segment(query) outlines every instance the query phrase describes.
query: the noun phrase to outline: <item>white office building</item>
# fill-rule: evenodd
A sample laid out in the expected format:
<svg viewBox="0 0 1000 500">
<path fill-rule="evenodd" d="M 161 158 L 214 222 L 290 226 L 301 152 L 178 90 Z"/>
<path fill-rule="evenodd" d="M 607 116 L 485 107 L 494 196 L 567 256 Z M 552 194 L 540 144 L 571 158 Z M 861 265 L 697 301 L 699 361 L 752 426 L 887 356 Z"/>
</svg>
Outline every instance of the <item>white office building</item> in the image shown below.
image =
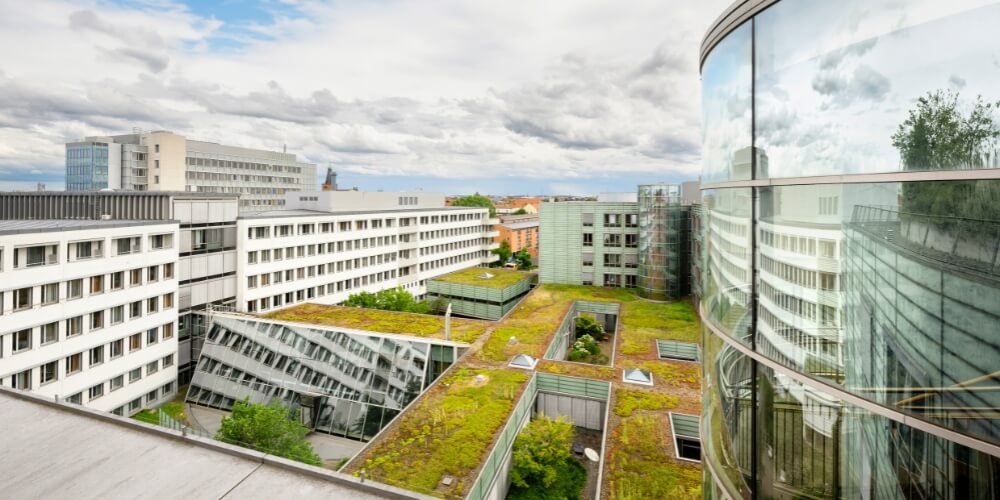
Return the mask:
<svg viewBox="0 0 1000 500">
<path fill-rule="evenodd" d="M 126 416 L 173 399 L 177 389 L 177 299 L 178 225 L 175 221 L 89 220 L 40 220 L 0 220 L 0 382 L 5 386 L 25 390 Z"/>
<path fill-rule="evenodd" d="M 119 189 L 131 191 L 184 191 L 208 193 L 239 194 L 241 211 L 273 209 L 281 205 L 286 192 L 316 190 L 316 164 L 299 161 L 296 155 L 282 151 L 259 150 L 190 139 L 168 131 L 138 132 L 132 134 L 88 137 L 66 144 L 66 190 L 71 191 L 86 191 L 106 189 Z"/>
<path fill-rule="evenodd" d="M 401 286 L 419 298 L 426 293 L 425 283 L 427 279 L 458 270 L 494 262 L 498 258 L 490 251 L 498 246 L 492 239 L 497 236 L 486 208 L 446 207 L 442 194 L 417 192 L 401 193 L 367 193 L 351 191 L 286 194 L 288 209 L 242 215 L 238 221 L 239 248 L 237 306 L 243 312 L 265 312 L 304 302 L 336 304 L 361 291 L 374 292 Z"/>
</svg>

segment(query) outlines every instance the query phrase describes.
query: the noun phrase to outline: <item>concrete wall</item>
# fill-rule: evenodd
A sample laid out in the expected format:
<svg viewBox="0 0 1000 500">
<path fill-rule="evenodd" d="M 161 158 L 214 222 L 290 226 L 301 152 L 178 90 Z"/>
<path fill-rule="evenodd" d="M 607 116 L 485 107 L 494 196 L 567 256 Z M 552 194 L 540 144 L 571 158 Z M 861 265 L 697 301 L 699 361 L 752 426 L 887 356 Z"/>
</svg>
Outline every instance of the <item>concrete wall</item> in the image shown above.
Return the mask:
<svg viewBox="0 0 1000 500">
<path fill-rule="evenodd" d="M 147 173 L 148 185 L 148 191 L 184 191 L 186 184 L 186 165 L 187 139 L 183 136 L 164 131 L 157 131 L 142 135 L 141 141 L 148 149 L 147 161 L 148 165 Z M 157 145 L 159 145 L 159 152 L 157 152 Z M 157 169 L 157 160 L 160 164 Z"/>
</svg>

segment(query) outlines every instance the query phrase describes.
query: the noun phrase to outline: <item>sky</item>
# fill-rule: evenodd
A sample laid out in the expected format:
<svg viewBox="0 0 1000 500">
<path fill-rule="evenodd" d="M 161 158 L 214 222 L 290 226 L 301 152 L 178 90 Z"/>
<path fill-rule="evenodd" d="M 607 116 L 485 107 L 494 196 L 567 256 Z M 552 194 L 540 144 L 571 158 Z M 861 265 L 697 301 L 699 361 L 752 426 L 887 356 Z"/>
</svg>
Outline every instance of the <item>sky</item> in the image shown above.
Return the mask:
<svg viewBox="0 0 1000 500">
<path fill-rule="evenodd" d="M 700 111 L 698 51 L 704 31 L 730 0 L 529 1 L 445 0 L 221 0 L 217 1 L 137 0 L 108 1 L 0 0 L 0 189 L 34 189 L 36 181 L 61 190 L 64 176 L 64 143 L 86 136 L 129 133 L 134 129 L 175 131 L 191 138 L 239 146 L 288 151 L 316 164 L 320 178 L 329 166 L 338 172 L 341 186 L 375 190 L 417 189 L 457 193 L 586 195 L 606 191 L 633 191 L 638 183 L 695 179 L 700 171 Z"/>
</svg>

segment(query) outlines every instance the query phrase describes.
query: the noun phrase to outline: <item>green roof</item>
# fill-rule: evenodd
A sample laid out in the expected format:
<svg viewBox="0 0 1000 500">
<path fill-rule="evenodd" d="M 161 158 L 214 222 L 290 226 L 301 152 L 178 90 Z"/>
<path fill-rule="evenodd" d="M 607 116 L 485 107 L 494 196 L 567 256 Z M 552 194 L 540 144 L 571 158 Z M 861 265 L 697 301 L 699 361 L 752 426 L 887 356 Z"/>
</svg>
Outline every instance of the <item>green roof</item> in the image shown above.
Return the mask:
<svg viewBox="0 0 1000 500">
<path fill-rule="evenodd" d="M 699 352 L 698 345 L 694 343 L 681 342 L 669 340 L 658 339 L 656 342 L 659 359 L 676 359 L 694 361 L 699 361 Z"/>
<path fill-rule="evenodd" d="M 266 314 L 265 318 L 278 320 L 348 328 L 367 331 L 444 339 L 444 320 L 442 316 L 351 307 L 324 305 L 307 303 Z M 491 324 L 485 321 L 451 318 L 451 341 L 472 343 L 486 331 Z"/>
<path fill-rule="evenodd" d="M 675 413 L 670 413 L 671 423 L 675 436 L 685 437 L 695 439 L 700 439 L 699 417 Z"/>
<path fill-rule="evenodd" d="M 532 273 L 523 272 L 500 268 L 477 268 L 473 267 L 458 271 L 434 278 L 432 281 L 439 281 L 441 282 L 493 288 L 506 288 L 522 281 L 534 277 Z M 489 278 L 483 278 L 484 274 L 493 275 Z"/>
</svg>

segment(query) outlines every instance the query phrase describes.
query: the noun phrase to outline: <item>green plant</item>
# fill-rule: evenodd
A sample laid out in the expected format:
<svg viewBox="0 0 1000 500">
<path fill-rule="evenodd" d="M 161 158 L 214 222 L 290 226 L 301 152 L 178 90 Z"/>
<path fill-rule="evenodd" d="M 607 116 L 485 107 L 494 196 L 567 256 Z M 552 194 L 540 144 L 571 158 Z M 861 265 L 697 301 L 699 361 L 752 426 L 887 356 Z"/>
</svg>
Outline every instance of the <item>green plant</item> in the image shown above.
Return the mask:
<svg viewBox="0 0 1000 500">
<path fill-rule="evenodd" d="M 572 423 L 564 417 L 551 419 L 543 414 L 536 419 L 530 422 L 518 435 L 514 442 L 511 471 L 511 480 L 514 485 L 523 488 L 533 487 L 538 488 L 549 488 L 558 478 L 559 466 L 571 457 L 571 448 L 575 430 Z"/>
<path fill-rule="evenodd" d="M 626 417 L 630 416 L 637 410 L 659 410 L 675 408 L 679 403 L 679 398 L 673 395 L 663 394 L 640 390 L 622 389 L 616 390 L 616 400 L 614 408 L 615 415 Z"/>
<path fill-rule="evenodd" d="M 299 411 L 289 412 L 288 408 L 276 402 L 267 405 L 257 404 L 245 400 L 236 402 L 230 415 L 223 417 L 220 427 L 216 434 L 215 438 L 220 441 L 250 448 L 266 453 L 321 467 L 322 461 L 305 437 L 310 430 L 298 422 Z"/>
<path fill-rule="evenodd" d="M 513 254 L 513 257 L 517 265 L 519 270 L 527 271 L 533 269 L 533 263 L 532 258 L 529 252 L 525 249 L 522 249 Z"/>
<path fill-rule="evenodd" d="M 475 194 L 457 198 L 451 201 L 451 206 L 474 207 L 479 207 L 488 208 L 489 210 L 490 217 L 494 217 L 496 212 L 495 207 L 491 200 L 487 197 L 477 193 Z"/>
<path fill-rule="evenodd" d="M 501 266 L 509 261 L 512 255 L 512 251 L 509 243 L 507 240 L 503 240 L 496 249 L 492 250 L 493 253 L 498 256 L 499 260 L 498 259 L 497 264 Z"/>
<path fill-rule="evenodd" d="M 429 304 L 416 301 L 412 294 L 401 287 L 396 288 L 383 290 L 374 293 L 368 292 L 361 292 L 351 295 L 343 302 L 343 306 L 403 312 L 409 312 L 426 314 L 432 310 Z"/>
<path fill-rule="evenodd" d="M 599 341 L 603 341 L 607 336 L 603 326 L 596 321 L 593 317 L 586 315 L 580 315 L 575 320 L 575 330 L 577 337 L 588 335 Z"/>
</svg>

